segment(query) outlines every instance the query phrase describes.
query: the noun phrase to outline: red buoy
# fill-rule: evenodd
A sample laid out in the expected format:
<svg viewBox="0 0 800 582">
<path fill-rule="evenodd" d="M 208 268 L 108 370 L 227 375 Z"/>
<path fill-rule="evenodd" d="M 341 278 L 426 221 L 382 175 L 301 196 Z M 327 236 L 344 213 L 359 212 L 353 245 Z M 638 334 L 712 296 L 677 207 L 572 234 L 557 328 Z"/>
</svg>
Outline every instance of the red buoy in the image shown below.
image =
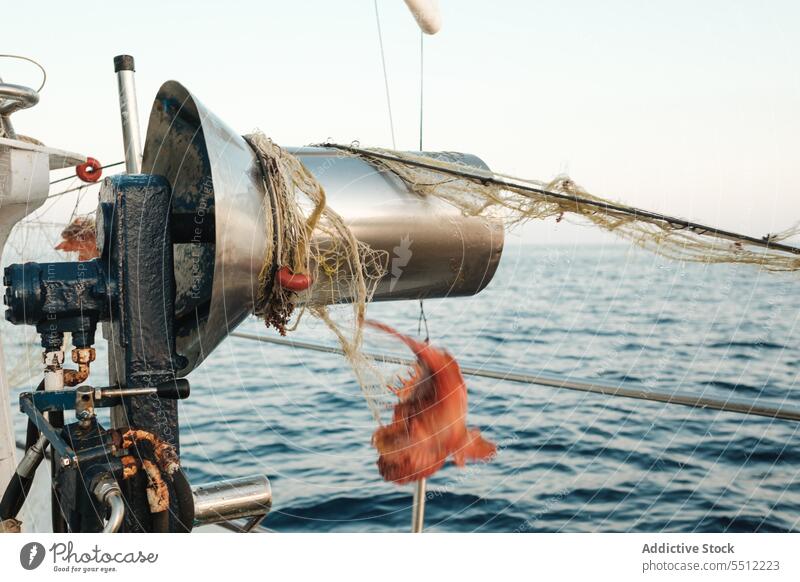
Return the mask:
<svg viewBox="0 0 800 582">
<path fill-rule="evenodd" d="M 76 175 L 83 181 L 89 183 L 97 182 L 102 177 L 102 166 L 99 161 L 91 157 L 88 157 L 86 163 L 76 166 Z"/>
<path fill-rule="evenodd" d="M 281 287 L 290 291 L 297 292 L 303 291 L 309 288 L 313 282 L 309 275 L 301 274 L 294 274 L 288 267 L 284 266 L 279 268 L 277 272 L 277 282 Z"/>
</svg>

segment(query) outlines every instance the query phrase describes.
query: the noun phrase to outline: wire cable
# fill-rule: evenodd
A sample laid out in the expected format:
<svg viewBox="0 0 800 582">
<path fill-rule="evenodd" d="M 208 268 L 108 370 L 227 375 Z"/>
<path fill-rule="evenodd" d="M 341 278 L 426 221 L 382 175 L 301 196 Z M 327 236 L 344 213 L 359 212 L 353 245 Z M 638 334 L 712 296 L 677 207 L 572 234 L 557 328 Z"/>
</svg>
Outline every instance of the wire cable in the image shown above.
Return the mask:
<svg viewBox="0 0 800 582">
<path fill-rule="evenodd" d="M 91 183 L 85 184 L 56 193 L 47 197 L 47 200 L 53 199 L 69 193 L 77 191 L 94 186 L 100 185 L 99 181 L 98 183 Z"/>
<path fill-rule="evenodd" d="M 20 55 L 12 54 L 0 54 L 0 58 L 7 58 L 21 60 L 29 62 L 33 64 L 41 70 L 42 74 L 42 79 L 41 83 L 39 87 L 36 91 L 38 93 L 42 90 L 46 83 L 47 79 L 47 74 L 45 69 L 40 63 L 35 60 L 31 58 Z"/>
<path fill-rule="evenodd" d="M 324 143 L 318 146 L 337 149 L 361 156 L 366 159 L 373 158 L 420 168 L 469 180 L 478 183 L 496 185 L 502 187 L 513 187 L 516 192 L 528 192 L 551 198 L 568 201 L 635 218 L 646 218 L 673 228 L 686 229 L 698 235 L 738 242 L 746 243 L 756 247 L 775 250 L 800 256 L 800 248 L 775 241 L 770 235 L 758 238 L 659 213 L 587 198 L 571 194 L 555 192 L 531 185 L 525 180 L 498 173 L 481 173 L 475 170 L 469 171 L 447 167 L 424 161 L 407 159 L 388 153 L 340 144 Z"/>
<path fill-rule="evenodd" d="M 392 144 L 393 149 L 396 149 L 396 144 L 393 118 L 387 69 L 385 57 L 378 5 L 378 1 L 374 0 L 374 6 L 380 51 L 384 81 L 387 105 L 390 128 Z"/>
<path fill-rule="evenodd" d="M 463 375 L 487 378 L 501 381 L 537 385 L 546 387 L 592 393 L 600 395 L 628 398 L 701 409 L 708 409 L 791 421 L 800 422 L 800 409 L 781 405 L 776 406 L 740 399 L 729 398 L 725 399 L 697 396 L 692 393 L 676 391 L 670 392 L 655 390 L 635 384 L 618 385 L 542 372 L 528 371 L 514 371 L 506 369 L 496 369 L 481 365 L 459 365 Z M 332 354 L 344 355 L 344 351 L 336 346 L 243 332 L 232 332 L 233 337 L 294 348 Z M 411 357 L 373 352 L 364 352 L 365 357 L 377 362 L 410 365 L 414 365 L 417 361 Z"/>
<path fill-rule="evenodd" d="M 65 181 L 70 180 L 76 177 L 72 175 L 70 176 L 64 177 L 50 182 L 49 184 L 51 185 Z M 114 167 L 125 164 L 125 161 L 122 161 L 110 164 L 101 166 L 100 170 L 108 168 Z"/>
<path fill-rule="evenodd" d="M 423 152 L 423 127 L 424 95 L 424 35 L 422 31 L 420 31 L 420 93 L 419 100 L 420 104 L 419 111 L 419 151 Z"/>
</svg>

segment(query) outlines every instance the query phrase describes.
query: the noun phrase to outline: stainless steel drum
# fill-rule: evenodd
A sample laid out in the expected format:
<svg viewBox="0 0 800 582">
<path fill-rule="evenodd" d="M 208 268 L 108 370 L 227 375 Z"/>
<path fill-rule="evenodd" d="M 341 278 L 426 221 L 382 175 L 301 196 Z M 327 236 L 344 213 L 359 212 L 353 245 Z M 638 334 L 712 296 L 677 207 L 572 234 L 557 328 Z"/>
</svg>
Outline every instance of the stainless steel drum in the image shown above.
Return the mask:
<svg viewBox="0 0 800 582">
<path fill-rule="evenodd" d="M 272 220 L 271 203 L 265 189 L 257 159 L 246 141 L 221 121 L 179 83 L 172 81 L 163 84 L 152 107 L 144 151 L 143 172 L 167 177 L 173 190 L 173 232 L 179 233 L 175 246 L 177 347 L 190 363 L 181 373 L 185 374 L 194 368 L 252 311 L 266 247 L 267 220 Z M 378 285 L 374 301 L 474 295 L 486 286 L 495 273 L 503 248 L 503 232 L 500 225 L 483 219 L 463 216 L 457 210 L 438 200 L 424 199 L 408 190 L 396 176 L 379 172 L 368 163 L 327 148 L 290 148 L 326 190 L 329 205 L 343 217 L 357 238 L 376 250 L 385 251 L 387 272 Z M 434 154 L 454 157 L 464 163 L 487 168 L 477 157 L 460 154 Z M 326 301 L 325 291 L 311 291 L 315 301 Z"/>
</svg>

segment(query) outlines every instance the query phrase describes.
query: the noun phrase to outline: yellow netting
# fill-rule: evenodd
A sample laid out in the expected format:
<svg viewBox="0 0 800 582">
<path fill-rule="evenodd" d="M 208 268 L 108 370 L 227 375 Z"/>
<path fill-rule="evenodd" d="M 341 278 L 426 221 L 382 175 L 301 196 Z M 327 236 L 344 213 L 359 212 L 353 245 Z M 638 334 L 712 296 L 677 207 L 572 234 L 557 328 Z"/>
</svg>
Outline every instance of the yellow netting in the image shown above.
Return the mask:
<svg viewBox="0 0 800 582">
<path fill-rule="evenodd" d="M 526 180 L 481 170 L 428 156 L 380 149 L 354 151 L 350 148 L 342 147 L 343 152 L 366 160 L 380 170 L 389 172 L 400 178 L 410 190 L 421 196 L 440 198 L 467 215 L 488 217 L 502 220 L 508 228 L 535 219 L 577 217 L 655 253 L 671 259 L 707 263 L 740 263 L 755 264 L 772 271 L 800 271 L 800 255 L 748 243 L 744 238 L 721 236 L 718 231 L 689 228 L 682 224 L 658 218 L 654 214 L 590 194 L 566 176 L 559 176 L 549 182 Z M 764 242 L 777 243 L 800 233 L 800 225 L 763 238 Z M 500 178 L 503 184 L 486 181 L 490 178 Z"/>
<path fill-rule="evenodd" d="M 375 365 L 364 356 L 361 349 L 366 305 L 371 299 L 378 282 L 386 271 L 388 256 L 385 252 L 372 250 L 369 246 L 357 240 L 339 215 L 327 204 L 324 189 L 298 159 L 281 148 L 260 132 L 245 136 L 261 162 L 265 183 L 274 205 L 266 222 L 275 224 L 276 233 L 268 233 L 269 246 L 260 275 L 260 287 L 255 306 L 255 313 L 284 335 L 297 304 L 324 322 L 335 335 L 353 368 L 375 417 L 379 416 L 377 400 L 385 391 L 384 378 Z M 313 282 L 313 295 L 308 291 L 297 293 L 287 290 L 277 283 L 276 271 L 287 266 L 293 274 L 309 275 Z M 352 304 L 351 317 L 346 321 L 334 320 L 326 306 L 347 301 Z M 298 325 L 302 310 L 293 325 Z"/>
<path fill-rule="evenodd" d="M 268 236 L 271 241 L 260 277 L 260 291 L 256 303 L 256 314 L 285 334 L 296 305 L 301 305 L 331 329 L 340 343 L 376 418 L 380 421 L 380 406 L 386 394 L 386 379 L 379 368 L 362 353 L 363 330 L 366 308 L 380 279 L 386 272 L 388 257 L 357 240 L 340 216 L 327 205 L 324 189 L 300 161 L 259 132 L 245 137 L 257 153 L 273 204 L 266 222 L 277 226 Z M 509 228 L 534 219 L 576 217 L 670 259 L 711 263 L 751 263 L 773 271 L 799 271 L 800 255 L 768 247 L 800 232 L 798 227 L 759 240 L 687 224 L 592 195 L 563 175 L 550 182 L 523 180 L 453 163 L 433 156 L 377 149 L 367 150 L 325 144 L 339 149 L 345 155 L 360 157 L 380 171 L 394 174 L 416 195 L 441 199 L 468 215 L 500 220 Z M 276 283 L 276 270 L 288 266 L 292 273 L 311 276 L 314 293 L 287 291 Z M 352 315 L 346 323 L 333 319 L 327 305 L 341 302 L 352 303 Z M 302 311 L 293 324 L 298 324 Z"/>
</svg>

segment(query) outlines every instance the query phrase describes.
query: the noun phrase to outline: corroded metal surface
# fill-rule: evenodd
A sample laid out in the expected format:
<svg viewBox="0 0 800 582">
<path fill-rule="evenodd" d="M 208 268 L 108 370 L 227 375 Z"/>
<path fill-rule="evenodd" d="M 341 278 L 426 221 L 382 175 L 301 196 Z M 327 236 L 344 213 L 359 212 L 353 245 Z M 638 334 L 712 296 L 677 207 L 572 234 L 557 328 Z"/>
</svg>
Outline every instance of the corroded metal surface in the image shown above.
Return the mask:
<svg viewBox="0 0 800 582">
<path fill-rule="evenodd" d="M 148 502 L 151 513 L 159 513 L 169 509 L 169 491 L 158 466 L 154 463 L 146 459 L 142 459 L 142 466 L 148 478 L 148 485 L 146 489 Z"/>
<path fill-rule="evenodd" d="M 94 348 L 90 347 L 88 348 L 74 348 L 71 353 L 72 361 L 78 365 L 78 370 L 68 369 L 64 369 L 64 384 L 67 386 L 76 386 L 88 379 L 90 372 L 90 364 L 96 359 L 96 352 Z"/>
<path fill-rule="evenodd" d="M 143 443 L 147 443 L 152 451 L 154 459 L 160 469 L 167 474 L 171 475 L 180 468 L 179 459 L 174 447 L 169 443 L 162 440 L 152 433 L 139 429 L 113 429 L 109 432 L 112 436 L 112 441 L 115 447 L 119 449 L 128 449 L 135 448 L 137 451 Z M 123 464 L 125 464 L 124 459 L 127 457 L 123 457 Z"/>
<path fill-rule="evenodd" d="M 270 511 L 272 504 L 272 493 L 269 479 L 261 474 L 257 476 L 234 479 L 205 484 L 197 487 L 193 490 L 195 514 L 194 519 L 196 525 L 225 522 L 246 517 L 263 517 Z"/>
<path fill-rule="evenodd" d="M 138 464 L 136 459 L 131 455 L 126 455 L 120 458 L 123 468 L 123 479 L 128 479 L 132 477 L 138 473 Z"/>
</svg>

